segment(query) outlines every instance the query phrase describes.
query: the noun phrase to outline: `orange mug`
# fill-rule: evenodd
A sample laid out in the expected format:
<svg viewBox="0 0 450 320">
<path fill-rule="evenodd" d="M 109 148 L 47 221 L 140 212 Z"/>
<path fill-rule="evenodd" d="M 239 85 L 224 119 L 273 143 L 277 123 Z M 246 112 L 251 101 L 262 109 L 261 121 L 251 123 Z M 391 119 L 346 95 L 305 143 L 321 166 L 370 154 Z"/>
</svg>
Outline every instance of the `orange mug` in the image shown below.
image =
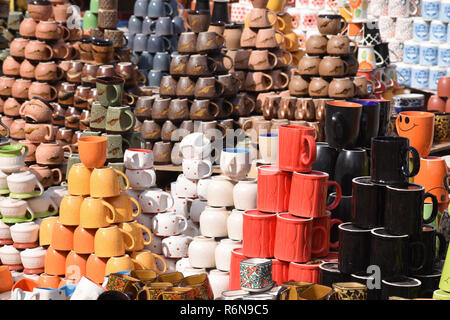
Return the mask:
<svg viewBox="0 0 450 320">
<path fill-rule="evenodd" d="M 65 275 L 65 267 L 66 257 L 68 253 L 69 252 L 65 251 L 56 250 L 51 246 L 49 246 L 46 253 L 45 258 L 45 263 L 44 267 L 45 273 L 50 275 L 61 276 Z"/>
<path fill-rule="evenodd" d="M 90 254 L 94 253 L 94 241 L 95 237 L 96 229 L 86 229 L 81 226 L 78 226 L 75 230 L 74 232 L 73 251 L 80 254 Z"/>
<path fill-rule="evenodd" d="M 74 233 L 75 227 L 63 225 L 59 220 L 55 222 L 52 232 L 51 246 L 56 250 L 64 251 L 68 251 L 73 250 L 73 243 Z"/>
<path fill-rule="evenodd" d="M 140 215 L 142 211 L 139 202 L 134 198 L 128 195 L 127 193 L 121 192 L 119 196 L 105 199 L 109 204 L 113 206 L 116 212 L 115 218 L 113 223 L 119 223 L 132 221 L 132 220 Z M 136 214 L 133 212 L 133 208 L 132 203 L 136 204 L 137 210 Z"/>
<path fill-rule="evenodd" d="M 14 284 L 14 281 L 11 273 L 8 267 L 9 266 L 0 266 L 0 293 L 6 292 L 11 290 Z"/>
<path fill-rule="evenodd" d="M 135 269 L 135 261 L 127 254 L 125 254 L 121 256 L 116 256 L 112 257 L 107 261 L 106 266 L 105 274 L 108 275 L 112 273 L 115 273 L 123 271 L 131 271 Z"/>
<path fill-rule="evenodd" d="M 81 163 L 76 163 L 70 168 L 67 180 L 68 184 L 68 190 L 69 194 L 73 195 L 90 196 L 90 178 L 93 170 L 87 168 Z"/>
<path fill-rule="evenodd" d="M 97 136 L 86 136 L 78 139 L 78 149 L 81 162 L 88 168 L 99 168 L 103 167 L 106 161 L 107 155 L 108 145 L 108 141 L 107 137 Z"/>
<path fill-rule="evenodd" d="M 414 147 L 419 153 L 420 157 L 426 158 L 430 152 L 433 140 L 434 132 L 434 114 L 429 112 L 415 111 L 404 111 L 400 112 L 396 120 L 396 128 L 399 136 L 409 138 L 410 142 L 410 146 Z"/>
<path fill-rule="evenodd" d="M 120 191 L 128 190 L 130 185 L 127 176 L 122 172 L 116 169 L 108 167 L 102 167 L 93 169 L 90 178 L 90 193 L 91 197 L 102 198 L 111 197 L 115 197 L 120 195 Z M 119 181 L 119 175 L 123 177 L 126 184 L 125 188 L 121 188 Z"/>
<path fill-rule="evenodd" d="M 83 202 L 84 198 L 83 196 L 72 195 L 68 194 L 63 197 L 60 204 L 59 221 L 60 219 L 61 224 L 68 226 L 78 226 L 80 223 L 80 207 Z"/>
<path fill-rule="evenodd" d="M 164 258 L 157 254 L 151 252 L 151 251 L 147 250 L 144 250 L 140 251 L 136 251 L 131 253 L 131 258 L 136 260 L 144 269 L 149 269 L 154 271 L 158 274 L 162 274 L 166 272 L 167 270 L 167 264 Z M 157 265 L 156 260 L 160 260 L 163 266 L 163 269 L 159 269 Z M 138 266 L 134 266 L 137 268 L 138 270 Z"/>
<path fill-rule="evenodd" d="M 139 251 L 143 249 L 145 245 L 150 245 L 152 241 L 152 234 L 150 230 L 145 226 L 135 221 L 131 222 L 126 222 L 119 224 L 119 228 L 131 234 L 134 240 L 134 244 L 127 247 L 129 248 L 125 251 Z M 143 231 L 148 234 L 149 239 L 148 241 L 144 241 Z"/>
<path fill-rule="evenodd" d="M 99 228 L 96 232 L 94 240 L 94 253 L 99 257 L 103 258 L 107 258 L 117 256 L 121 256 L 125 254 L 125 250 L 129 251 L 135 245 L 135 241 L 133 235 L 129 232 L 119 228 L 117 225 L 114 225 L 109 227 L 103 228 Z M 128 237 L 128 241 L 124 240 Z"/>
<path fill-rule="evenodd" d="M 437 157 L 429 156 L 430 157 L 420 159 L 420 169 L 417 175 L 413 178 L 414 183 L 424 186 L 426 192 L 435 195 L 439 203 L 446 203 L 448 200 L 448 193 L 444 181 L 446 176 L 449 171 L 446 164 L 445 160 L 441 157 Z M 431 199 L 426 197 L 425 203 L 431 203 Z"/>
<path fill-rule="evenodd" d="M 86 228 L 98 228 L 107 227 L 115 221 L 116 211 L 114 207 L 109 203 L 103 199 L 99 198 L 87 197 L 82 201 L 80 209 L 80 223 L 81 227 Z"/>
<path fill-rule="evenodd" d="M 52 237 L 52 232 L 54 224 L 58 221 L 58 217 L 46 217 L 48 218 L 43 219 L 40 225 L 39 232 L 39 245 L 41 246 L 45 246 L 50 245 Z"/>
<path fill-rule="evenodd" d="M 67 256 L 66 259 L 65 270 L 65 274 L 66 278 L 70 279 L 74 279 L 79 281 L 82 277 L 86 275 L 86 265 L 88 256 L 86 255 L 79 254 L 74 251 L 70 251 Z"/>
<path fill-rule="evenodd" d="M 103 283 L 105 278 L 106 264 L 108 260 L 108 258 L 101 258 L 95 255 L 96 254 L 91 254 L 88 258 L 86 264 L 86 277 L 90 280 L 98 284 L 99 284 Z"/>
<path fill-rule="evenodd" d="M 58 289 L 61 281 L 61 277 L 55 275 L 51 275 L 44 273 L 43 273 L 39 276 L 38 281 L 39 287 L 43 288 L 47 288 Z"/>
</svg>

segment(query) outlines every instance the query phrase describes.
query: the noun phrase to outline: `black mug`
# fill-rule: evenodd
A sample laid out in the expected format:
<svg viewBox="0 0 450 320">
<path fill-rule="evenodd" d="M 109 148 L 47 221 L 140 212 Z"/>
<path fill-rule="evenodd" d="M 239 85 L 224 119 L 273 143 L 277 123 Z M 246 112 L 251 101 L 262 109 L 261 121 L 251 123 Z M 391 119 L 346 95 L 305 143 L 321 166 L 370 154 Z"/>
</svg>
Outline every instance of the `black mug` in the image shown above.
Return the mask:
<svg viewBox="0 0 450 320">
<path fill-rule="evenodd" d="M 371 144 L 371 138 L 378 136 L 380 116 L 380 105 L 377 101 L 358 100 L 354 100 L 350 102 L 358 103 L 362 105 L 362 111 L 360 123 L 360 130 L 357 143 L 358 146 L 366 148 L 370 148 Z"/>
<path fill-rule="evenodd" d="M 410 277 L 403 276 L 390 280 L 381 280 L 381 297 L 383 300 L 387 300 L 391 297 L 398 297 L 402 298 L 411 299 L 418 298 L 420 290 L 421 284 L 420 280 Z"/>
<path fill-rule="evenodd" d="M 368 289 L 368 293 L 367 300 L 380 300 L 381 298 L 381 279 L 377 279 L 375 275 L 376 274 L 364 273 L 358 273 L 356 274 L 351 274 L 350 277 L 350 281 L 353 282 L 357 282 L 366 285 Z"/>
<path fill-rule="evenodd" d="M 328 143 L 322 142 L 316 142 L 316 159 L 312 166 L 312 169 L 318 171 L 325 172 L 329 174 L 329 180 L 334 180 L 334 174 L 336 162 L 339 152 L 338 150 L 329 146 Z"/>
<path fill-rule="evenodd" d="M 338 266 L 338 262 L 323 262 L 319 267 L 319 284 L 326 286 L 331 287 L 333 283 L 345 282 L 349 282 L 350 278 L 348 274 L 345 274 L 340 271 Z"/>
<path fill-rule="evenodd" d="M 382 63 L 381 67 L 385 67 L 391 64 L 390 59 L 390 51 L 388 47 L 388 43 L 386 42 L 382 42 L 380 43 L 379 43 L 374 46 L 374 50 L 379 53 L 382 58 L 383 56 L 383 60 L 377 55 L 375 55 L 376 61 L 377 64 Z"/>
<path fill-rule="evenodd" d="M 433 296 L 434 291 L 439 287 L 439 284 L 441 276 L 441 271 L 438 269 L 434 269 L 428 274 L 418 275 L 414 275 L 412 276 L 420 281 L 421 281 L 421 285 L 419 295 L 420 298 L 432 298 Z"/>
<path fill-rule="evenodd" d="M 424 225 L 419 235 L 414 237 L 413 239 L 422 243 L 423 243 L 426 249 L 425 254 L 425 262 L 423 267 L 420 271 L 419 269 L 416 274 L 428 274 L 432 273 L 434 267 L 436 262 L 439 261 L 444 260 L 446 256 L 446 240 L 443 234 L 437 231 L 435 227 L 430 225 Z M 420 252 L 412 255 L 413 259 L 416 257 L 420 256 Z M 439 243 L 438 250 L 436 250 L 437 239 Z M 412 260 L 412 264 L 417 264 L 417 261 Z M 438 251 L 437 257 L 436 255 L 436 251 Z"/>
<path fill-rule="evenodd" d="M 339 270 L 343 273 L 351 274 L 354 273 L 366 272 L 367 268 L 370 264 L 370 251 L 371 229 L 363 229 L 358 227 L 351 223 L 344 223 L 339 225 Z"/>
<path fill-rule="evenodd" d="M 334 176 L 334 180 L 341 186 L 342 191 L 342 195 L 352 195 L 352 181 L 355 177 L 368 176 L 369 174 L 369 161 L 367 153 L 364 149 L 359 148 L 357 149 L 344 149 L 340 152 L 336 162 L 335 172 Z"/>
<path fill-rule="evenodd" d="M 349 148 L 356 146 L 360 130 L 360 122 L 362 111 L 362 105 L 344 101 L 331 101 L 326 103 L 326 109 L 325 130 L 328 143 L 330 146 L 338 149 Z"/>
<path fill-rule="evenodd" d="M 391 279 L 403 275 L 410 274 L 422 269 L 425 263 L 425 253 L 426 249 L 423 243 L 417 241 L 411 242 L 407 234 L 403 235 L 393 235 L 387 232 L 386 228 L 376 228 L 371 230 L 370 257 L 370 265 L 377 265 L 380 269 L 382 279 Z M 418 252 L 421 259 L 411 257 Z M 414 265 L 410 262 L 413 261 L 418 262 L 418 264 Z M 415 247 L 420 248 L 415 251 Z"/>
<path fill-rule="evenodd" d="M 421 233 L 423 224 L 428 224 L 435 220 L 438 212 L 438 203 L 436 198 L 433 194 L 424 192 L 424 187 L 416 184 L 409 184 L 404 186 L 387 186 L 386 189 L 384 219 L 384 226 L 389 233 L 396 235 L 418 235 Z M 424 200 L 427 198 L 431 198 L 433 205 L 432 213 L 428 219 L 424 220 L 423 213 Z"/>
<path fill-rule="evenodd" d="M 420 166 L 420 158 L 419 154 L 415 148 L 409 145 L 409 139 L 404 137 L 397 137 L 385 136 L 372 138 L 371 149 L 371 166 L 370 164 L 372 182 L 379 184 L 390 185 L 403 185 L 408 183 L 408 178 L 415 176 L 419 172 Z M 409 155 L 410 151 L 412 155 L 413 165 L 413 170 L 410 172 L 409 165 Z"/>
<path fill-rule="evenodd" d="M 352 184 L 353 185 L 352 192 L 352 222 L 359 227 L 368 229 L 383 226 L 383 215 L 385 204 L 385 186 L 381 185 L 377 185 L 371 182 L 371 176 L 365 176 L 363 177 L 358 177 L 353 179 Z"/>
<path fill-rule="evenodd" d="M 375 101 L 379 103 L 380 105 L 379 121 L 379 125 L 378 136 L 385 136 L 387 135 L 390 123 L 391 113 L 391 101 L 386 99 L 362 99 L 360 100 L 367 101 Z"/>
<path fill-rule="evenodd" d="M 346 196 L 342 195 L 341 200 L 337 207 L 331 211 L 331 219 L 338 219 L 345 223 L 347 222 L 351 222 L 352 196 Z M 339 240 L 339 232 L 338 225 L 334 225 L 330 231 L 330 241 L 333 243 Z M 332 204 L 336 197 L 335 191 L 328 196 L 327 204 Z"/>
</svg>

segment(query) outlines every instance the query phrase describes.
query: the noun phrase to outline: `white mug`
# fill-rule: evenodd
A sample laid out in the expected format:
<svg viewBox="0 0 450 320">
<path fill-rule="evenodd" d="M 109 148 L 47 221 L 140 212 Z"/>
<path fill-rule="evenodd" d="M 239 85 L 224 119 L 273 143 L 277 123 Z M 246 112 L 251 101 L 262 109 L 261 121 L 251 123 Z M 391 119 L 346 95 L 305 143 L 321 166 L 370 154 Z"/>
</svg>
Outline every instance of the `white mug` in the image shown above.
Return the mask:
<svg viewBox="0 0 450 320">
<path fill-rule="evenodd" d="M 192 199 L 174 197 L 174 204 L 172 208 L 171 207 L 171 211 L 177 214 L 179 214 L 183 216 L 187 219 L 189 218 L 191 206 L 192 206 Z"/>
<path fill-rule="evenodd" d="M 150 189 L 142 192 L 139 196 L 138 200 L 141 207 L 143 213 L 157 213 L 164 212 L 168 209 L 172 207 L 174 203 L 173 197 L 168 193 L 159 188 L 150 188 Z"/>
<path fill-rule="evenodd" d="M 163 237 L 162 237 L 155 235 L 152 231 L 152 241 L 150 245 L 145 246 L 145 249 L 147 249 L 151 251 L 152 253 L 159 254 L 159 255 L 163 254 L 162 249 L 162 243 Z M 160 260 L 157 260 L 157 264 L 159 261 Z M 158 266 L 161 267 L 162 269 L 162 266 Z M 148 226 L 151 227 L 151 226 L 152 225 Z"/>
<path fill-rule="evenodd" d="M 211 181 L 211 178 L 207 178 L 205 179 L 200 179 L 197 184 L 197 194 L 199 199 L 203 201 L 207 201 L 207 190 L 208 186 Z"/>
<path fill-rule="evenodd" d="M 28 199 L 27 201 L 28 205 L 33 212 L 35 217 L 39 217 L 41 215 L 40 214 L 48 216 L 49 215 L 55 215 L 58 211 L 58 206 L 50 196 L 49 194 L 44 192 L 45 193 L 41 196 L 34 198 Z"/>
<path fill-rule="evenodd" d="M 250 170 L 251 166 L 250 153 L 248 149 L 229 148 L 224 148 L 221 154 L 220 161 L 220 167 L 223 174 L 224 175 L 234 180 L 240 180 L 245 178 Z"/>
<path fill-rule="evenodd" d="M 187 226 L 187 220 L 184 216 L 173 213 L 159 213 L 153 218 L 152 229 L 155 234 L 159 236 L 168 236 L 177 235 L 181 233 L 186 230 Z M 180 227 L 180 220 L 184 222 L 183 227 Z"/>
<path fill-rule="evenodd" d="M 186 258 L 188 255 L 188 248 L 190 243 L 193 239 L 192 237 L 184 235 L 177 235 L 175 236 L 170 236 L 162 240 L 162 245 L 163 255 L 168 258 Z"/>
<path fill-rule="evenodd" d="M 12 292 L 10 300 L 38 300 L 38 293 L 30 291 L 25 291 L 19 288 L 17 288 Z"/>
<path fill-rule="evenodd" d="M 195 159 L 183 159 L 182 162 L 183 173 L 186 178 L 196 180 L 205 178 L 211 176 L 213 170 L 213 166 L 211 160 Z"/>
<path fill-rule="evenodd" d="M 192 198 L 196 198 L 197 196 L 197 184 L 195 180 L 191 180 L 185 177 L 184 174 L 180 174 L 177 179 L 176 184 L 176 193 L 178 197 Z"/>
<path fill-rule="evenodd" d="M 124 153 L 124 162 L 125 168 L 130 169 L 148 169 L 153 167 L 153 153 L 151 150 L 141 149 L 127 149 Z"/>
<path fill-rule="evenodd" d="M 406 41 L 407 40 L 411 40 L 413 37 L 413 18 L 405 17 L 398 17 L 395 23 L 395 38 L 398 40 L 402 40 Z"/>
<path fill-rule="evenodd" d="M 261 156 L 264 162 L 267 163 L 275 164 L 277 159 L 278 149 L 278 134 L 276 133 L 270 133 L 266 134 L 261 134 L 259 137 L 259 147 Z"/>
<path fill-rule="evenodd" d="M 212 148 L 210 140 L 201 132 L 195 132 L 190 134 L 183 138 L 183 139 L 180 143 L 180 150 L 183 155 L 183 159 L 202 159 L 209 158 L 211 154 Z"/>
<path fill-rule="evenodd" d="M 33 289 L 33 293 L 37 293 L 38 300 L 66 300 L 67 296 L 66 298 L 65 290 L 61 289 L 45 288 L 37 287 Z"/>
<path fill-rule="evenodd" d="M 130 183 L 130 187 L 135 190 L 145 190 L 152 187 L 156 185 L 156 175 L 155 170 L 151 168 L 152 169 L 126 169 L 125 173 Z"/>
<path fill-rule="evenodd" d="M 388 3 L 388 14 L 389 16 L 398 18 L 399 17 L 404 17 L 413 16 L 417 13 L 418 9 L 417 4 L 412 0 L 389 0 Z"/>
<path fill-rule="evenodd" d="M 71 300 L 97 300 L 98 296 L 102 293 L 106 291 L 106 289 L 88 279 L 89 278 L 83 277 L 82 277 L 70 299 Z"/>
<path fill-rule="evenodd" d="M 198 223 L 199 223 L 201 213 L 203 212 L 207 205 L 207 201 L 203 201 L 199 199 L 194 199 L 192 202 L 191 208 L 190 211 L 190 218 L 193 222 Z"/>
</svg>

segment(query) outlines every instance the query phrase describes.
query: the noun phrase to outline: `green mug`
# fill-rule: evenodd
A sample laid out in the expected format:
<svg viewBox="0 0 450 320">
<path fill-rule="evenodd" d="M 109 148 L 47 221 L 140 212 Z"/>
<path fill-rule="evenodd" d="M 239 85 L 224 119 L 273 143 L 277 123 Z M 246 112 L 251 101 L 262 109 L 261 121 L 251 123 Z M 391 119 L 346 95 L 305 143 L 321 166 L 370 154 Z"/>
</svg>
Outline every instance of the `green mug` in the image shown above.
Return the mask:
<svg viewBox="0 0 450 320">
<path fill-rule="evenodd" d="M 146 142 L 143 138 L 140 132 L 134 131 L 135 132 L 125 133 L 123 136 L 125 139 L 129 141 L 129 148 L 140 149 L 145 149 L 146 147 Z"/>
<path fill-rule="evenodd" d="M 99 131 L 94 131 L 84 130 L 81 135 L 81 137 L 94 136 L 100 136 L 101 134 L 101 132 Z"/>
<path fill-rule="evenodd" d="M 90 128 L 96 129 L 99 130 L 105 130 L 106 126 L 106 120 L 107 110 L 108 108 L 101 105 L 101 103 L 97 101 L 92 104 L 91 111 Z"/>
<path fill-rule="evenodd" d="M 111 106 L 107 108 L 106 121 L 106 126 L 105 128 L 107 132 L 118 133 L 123 133 L 133 129 L 135 125 L 136 119 L 134 114 L 129 106 L 111 107 Z"/>
<path fill-rule="evenodd" d="M 67 167 L 66 172 L 66 177 L 68 177 L 69 173 L 69 172 L 71 168 L 74 164 L 81 163 L 81 161 L 78 154 L 72 154 L 68 159 Z"/>
<path fill-rule="evenodd" d="M 433 299 L 442 300 L 450 300 L 450 293 L 443 290 L 438 290 L 440 289 L 433 291 Z"/>
<path fill-rule="evenodd" d="M 83 28 L 84 30 L 88 30 L 93 28 L 97 28 L 98 24 L 98 18 L 96 14 L 90 11 L 86 11 L 83 17 Z"/>
<path fill-rule="evenodd" d="M 123 154 L 124 156 L 123 150 L 130 148 L 129 141 L 122 137 L 121 135 L 117 134 L 102 134 L 102 136 L 107 137 L 108 141 L 107 159 L 123 159 Z"/>
<path fill-rule="evenodd" d="M 99 8 L 99 0 L 90 0 L 90 12 L 95 13 L 93 14 L 98 14 Z"/>
<path fill-rule="evenodd" d="M 122 104 L 124 85 L 124 81 L 122 78 L 113 76 L 111 77 L 100 77 L 96 78 L 96 87 L 97 89 L 99 102 L 105 107 L 118 106 Z"/>
</svg>

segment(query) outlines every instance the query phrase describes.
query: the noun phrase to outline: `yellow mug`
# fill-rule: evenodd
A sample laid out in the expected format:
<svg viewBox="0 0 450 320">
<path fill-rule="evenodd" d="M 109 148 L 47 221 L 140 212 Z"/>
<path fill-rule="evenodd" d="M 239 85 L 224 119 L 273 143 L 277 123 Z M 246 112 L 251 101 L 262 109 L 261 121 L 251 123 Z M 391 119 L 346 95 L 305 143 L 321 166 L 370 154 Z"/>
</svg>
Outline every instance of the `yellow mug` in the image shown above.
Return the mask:
<svg viewBox="0 0 450 320">
<path fill-rule="evenodd" d="M 115 197 L 120 195 L 120 191 L 128 190 L 130 185 L 127 176 L 122 172 L 116 169 L 108 167 L 101 168 L 94 168 L 90 177 L 90 195 L 93 197 L 100 198 Z M 126 187 L 124 188 L 121 187 L 119 181 L 119 174 L 123 177 L 126 183 Z"/>
<path fill-rule="evenodd" d="M 94 251 L 95 255 L 101 258 L 107 258 L 112 257 L 123 256 L 126 250 L 130 250 L 134 245 L 134 238 L 129 232 L 119 228 L 117 225 L 113 225 L 105 228 L 100 228 L 96 231 L 94 239 Z M 128 238 L 130 245 L 126 245 L 125 237 Z"/>
<path fill-rule="evenodd" d="M 278 30 L 286 34 L 291 32 L 293 28 L 293 23 L 292 23 L 294 19 L 289 13 L 285 12 L 280 12 L 279 14 L 278 12 L 278 17 L 280 17 L 282 22 L 284 23 L 280 23 L 280 20 L 278 20 L 276 25 L 275 26 L 277 29 Z"/>
<path fill-rule="evenodd" d="M 285 6 L 287 2 L 287 0 L 269 0 L 266 7 L 268 9 L 278 13 L 279 12 L 283 11 Z"/>
<path fill-rule="evenodd" d="M 132 221 L 132 220 L 140 215 L 142 210 L 140 205 L 138 201 L 134 198 L 123 192 L 119 196 L 105 199 L 108 203 L 114 207 L 116 211 L 116 215 L 113 223 L 119 223 Z M 132 203 L 136 204 L 137 210 L 136 214 L 133 212 L 133 208 Z"/>
<path fill-rule="evenodd" d="M 85 167 L 82 163 L 78 163 L 73 165 L 70 170 L 68 176 L 67 180 L 68 184 L 68 193 L 72 195 L 89 196 L 90 194 L 90 179 L 92 170 Z"/>
<path fill-rule="evenodd" d="M 119 224 L 119 228 L 131 234 L 134 240 L 134 244 L 133 245 L 128 247 L 129 248 L 125 251 L 139 251 L 143 249 L 145 245 L 150 245 L 152 241 L 152 234 L 150 230 L 145 226 L 135 221 L 131 222 L 127 222 L 121 223 Z M 144 241 L 144 237 L 142 231 L 143 231 L 147 233 L 149 237 L 149 241 Z"/>
<path fill-rule="evenodd" d="M 80 209 L 82 202 L 83 204 L 84 197 L 79 195 L 74 195 L 68 194 L 63 197 L 60 204 L 60 220 L 61 224 L 68 226 L 78 226 L 80 223 Z"/>
<path fill-rule="evenodd" d="M 147 250 L 144 250 L 140 251 L 136 251 L 131 253 L 131 257 L 136 260 L 139 264 L 143 266 L 144 269 L 149 269 L 154 271 L 158 274 L 162 274 L 166 272 L 167 270 L 167 264 L 164 258 L 157 254 L 151 252 L 151 251 Z M 156 264 L 156 259 L 160 260 L 163 265 L 164 266 L 162 270 L 158 269 L 157 262 Z"/>
<path fill-rule="evenodd" d="M 79 208 L 80 214 L 79 225 L 83 228 L 89 229 L 90 228 L 100 228 L 107 227 L 114 222 L 117 214 L 115 208 L 109 203 L 103 199 L 97 198 L 87 197 L 82 201 L 80 209 Z"/>
<path fill-rule="evenodd" d="M 297 35 L 295 32 L 292 32 L 285 34 L 284 39 L 285 40 L 286 48 L 288 51 L 293 52 L 297 51 L 299 48 L 299 40 Z"/>
<path fill-rule="evenodd" d="M 39 232 L 39 245 L 41 246 L 45 246 L 50 245 L 52 236 L 52 232 L 54 224 L 58 221 L 58 217 L 54 217 L 48 217 L 43 219 L 40 225 Z"/>
<path fill-rule="evenodd" d="M 129 271 L 134 270 L 134 263 L 130 256 L 127 254 L 123 254 L 125 255 L 118 256 L 114 256 L 109 258 L 106 264 L 105 273 L 106 276 L 112 273 L 115 273 L 123 271 Z"/>
</svg>

